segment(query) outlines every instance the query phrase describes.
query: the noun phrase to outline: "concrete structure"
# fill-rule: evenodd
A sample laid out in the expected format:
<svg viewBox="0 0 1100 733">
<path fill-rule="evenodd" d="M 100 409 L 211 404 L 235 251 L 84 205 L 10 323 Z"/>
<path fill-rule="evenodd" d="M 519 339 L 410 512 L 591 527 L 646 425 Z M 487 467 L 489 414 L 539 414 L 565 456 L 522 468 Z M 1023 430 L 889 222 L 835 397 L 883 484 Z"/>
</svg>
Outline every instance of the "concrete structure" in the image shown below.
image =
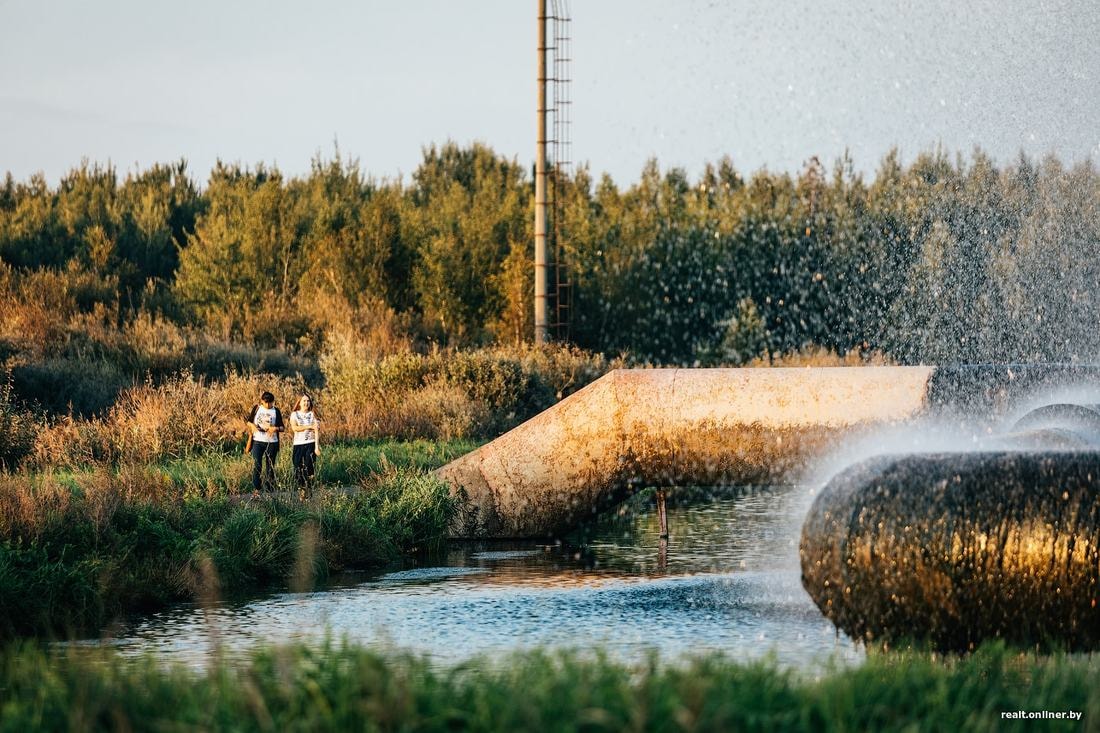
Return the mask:
<svg viewBox="0 0 1100 733">
<path fill-rule="evenodd" d="M 634 489 L 647 486 L 720 485 L 782 481 L 798 473 L 808 462 L 846 439 L 931 413 L 959 411 L 989 419 L 1025 407 L 1038 396 L 1084 385 L 1100 386 L 1100 368 L 1060 366 L 963 366 L 955 367 L 910 367 L 616 370 L 485 446 L 447 465 L 437 472 L 463 499 L 451 533 L 454 538 L 549 537 L 575 526 L 578 522 L 621 501 Z"/>
</svg>

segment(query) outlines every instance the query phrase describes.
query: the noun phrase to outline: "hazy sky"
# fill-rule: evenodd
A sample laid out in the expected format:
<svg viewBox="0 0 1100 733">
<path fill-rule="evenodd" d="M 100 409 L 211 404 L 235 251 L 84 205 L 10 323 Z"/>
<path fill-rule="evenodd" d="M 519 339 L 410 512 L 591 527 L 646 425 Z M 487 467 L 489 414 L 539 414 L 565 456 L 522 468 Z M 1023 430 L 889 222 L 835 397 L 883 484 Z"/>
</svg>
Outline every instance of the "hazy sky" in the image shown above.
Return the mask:
<svg viewBox="0 0 1100 733">
<path fill-rule="evenodd" d="M 409 0 L 290 3 L 279 0 L 159 2 L 148 0 L 0 0 L 0 171 L 9 170 L 20 180 L 41 169 L 52 182 L 83 158 L 112 162 L 123 171 L 185 156 L 195 177 L 203 182 L 214 160 L 274 163 L 290 175 L 306 172 L 315 153 L 331 154 L 334 141 L 374 176 L 409 176 L 427 143 L 480 140 L 527 165 L 534 161 L 536 0 Z M 842 0 L 572 0 L 574 158 L 623 182 L 635 181 L 647 157 L 697 173 L 703 164 L 728 153 L 740 170 L 798 170 L 812 154 L 829 162 L 848 148 L 860 169 L 873 170 L 884 151 L 897 144 L 906 160 L 938 143 L 967 153 L 977 143 L 1003 162 L 1020 151 L 1100 161 L 1100 6 L 1093 0 L 954 0 L 846 2 Z"/>
</svg>

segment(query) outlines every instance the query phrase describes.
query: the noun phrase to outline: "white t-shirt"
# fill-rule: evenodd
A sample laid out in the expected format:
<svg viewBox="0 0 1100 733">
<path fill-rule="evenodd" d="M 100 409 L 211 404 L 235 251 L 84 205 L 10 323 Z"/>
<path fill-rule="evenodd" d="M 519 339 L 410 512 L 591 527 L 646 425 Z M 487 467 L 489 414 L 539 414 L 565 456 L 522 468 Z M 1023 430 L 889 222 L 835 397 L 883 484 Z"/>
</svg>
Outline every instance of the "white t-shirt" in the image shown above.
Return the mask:
<svg viewBox="0 0 1100 733">
<path fill-rule="evenodd" d="M 253 433 L 253 442 L 278 443 L 279 439 L 278 433 L 269 436 L 265 431 L 276 424 L 276 408 L 266 408 L 261 404 L 256 409 L 252 422 L 257 426 L 258 430 Z"/>
<path fill-rule="evenodd" d="M 316 424 L 316 419 L 313 411 L 301 412 L 303 411 L 295 411 L 291 414 L 291 418 L 292 423 L 296 422 L 301 426 L 311 426 Z M 314 430 L 294 431 L 293 438 L 293 445 L 301 445 L 316 442 L 316 434 Z"/>
</svg>

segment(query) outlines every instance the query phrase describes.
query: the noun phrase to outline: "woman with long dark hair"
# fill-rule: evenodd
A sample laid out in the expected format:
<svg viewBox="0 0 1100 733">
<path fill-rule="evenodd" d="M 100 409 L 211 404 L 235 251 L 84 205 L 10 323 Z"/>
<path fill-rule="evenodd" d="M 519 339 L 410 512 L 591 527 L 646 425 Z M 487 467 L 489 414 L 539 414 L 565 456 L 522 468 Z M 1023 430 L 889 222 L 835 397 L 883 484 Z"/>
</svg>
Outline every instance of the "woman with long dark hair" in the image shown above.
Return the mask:
<svg viewBox="0 0 1100 733">
<path fill-rule="evenodd" d="M 319 420 L 315 412 L 312 397 L 307 394 L 301 394 L 290 417 L 290 424 L 293 435 L 293 451 L 292 456 L 295 476 L 299 492 L 311 493 L 316 467 L 316 457 L 320 455 L 318 436 L 319 428 Z"/>
</svg>

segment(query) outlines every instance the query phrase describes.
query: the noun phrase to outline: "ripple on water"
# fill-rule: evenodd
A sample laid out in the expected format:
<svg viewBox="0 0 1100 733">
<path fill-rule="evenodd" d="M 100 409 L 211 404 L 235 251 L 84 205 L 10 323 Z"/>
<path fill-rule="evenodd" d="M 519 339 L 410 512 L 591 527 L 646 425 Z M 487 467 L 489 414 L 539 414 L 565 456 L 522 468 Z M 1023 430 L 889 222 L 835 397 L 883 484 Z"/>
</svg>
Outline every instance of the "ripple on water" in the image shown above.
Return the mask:
<svg viewBox="0 0 1100 733">
<path fill-rule="evenodd" d="M 590 650 L 598 647 L 625 661 L 639 660 L 653 649 L 666 659 L 716 650 L 738 658 L 756 658 L 770 653 L 785 666 L 810 667 L 833 657 L 853 662 L 863 654 L 823 618 L 801 586 L 794 541 L 800 521 L 793 521 L 789 507 L 799 503 L 796 489 L 777 489 L 734 496 L 703 497 L 690 506 L 669 507 L 673 537 L 664 556 L 659 553 L 653 510 L 644 500 L 588 529 L 581 546 L 544 547 L 534 543 L 512 543 L 505 549 L 455 546 L 440 566 L 407 568 L 312 593 L 286 593 L 205 609 L 185 605 L 144 619 L 109 643 L 127 653 L 152 652 L 177 661 L 202 664 L 215 644 L 230 656 L 246 654 L 255 644 L 342 638 L 376 647 L 406 649 L 428 655 L 434 663 L 448 664 L 478 656 L 497 660 L 513 650 L 538 647 Z"/>
<path fill-rule="evenodd" d="M 375 582 L 380 583 L 392 583 L 419 582 L 443 579 L 468 575 L 476 575 L 488 572 L 486 568 L 466 567 L 425 567 L 388 573 L 377 578 Z"/>
<path fill-rule="evenodd" d="M 535 557 L 545 552 L 539 549 L 532 550 L 485 551 L 471 553 L 470 558 L 474 560 L 487 560 L 485 561 L 524 559 L 524 558 Z"/>
</svg>

